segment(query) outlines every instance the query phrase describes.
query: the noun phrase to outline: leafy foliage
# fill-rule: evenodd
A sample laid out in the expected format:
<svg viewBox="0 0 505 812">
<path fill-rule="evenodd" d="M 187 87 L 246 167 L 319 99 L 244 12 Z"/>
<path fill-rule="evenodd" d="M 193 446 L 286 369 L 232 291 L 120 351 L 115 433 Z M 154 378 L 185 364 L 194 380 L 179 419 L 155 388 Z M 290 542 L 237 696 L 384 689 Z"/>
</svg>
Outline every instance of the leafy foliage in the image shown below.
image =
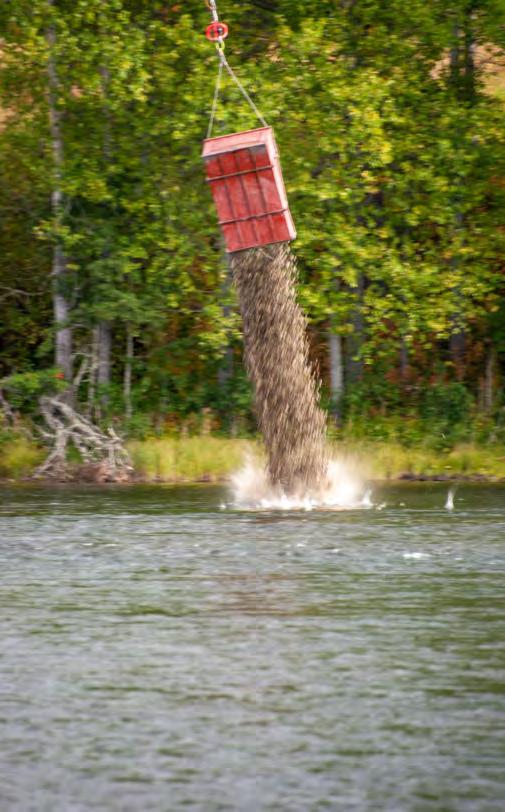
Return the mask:
<svg viewBox="0 0 505 812">
<path fill-rule="evenodd" d="M 486 93 L 485 59 L 479 64 L 479 48 L 504 49 L 504 10 L 501 3 L 412 1 L 407 12 L 399 0 L 335 5 L 329 2 L 223 3 L 222 12 L 230 25 L 229 58 L 275 128 L 299 237 L 296 246 L 301 272 L 300 297 L 311 323 L 315 357 L 329 389 L 328 331 L 340 336 L 344 352 L 346 393 L 342 409 L 348 420 L 377 421 L 384 415 L 417 415 L 446 436 L 478 409 L 499 410 L 505 360 L 504 269 L 505 138 L 502 100 Z M 117 416 L 128 410 L 125 370 L 132 379 L 130 429 L 143 435 L 148 424 L 163 432 L 188 424 L 192 414 L 211 408 L 216 429 L 252 431 L 250 391 L 241 366 L 240 322 L 200 157 L 216 68 L 214 52 L 202 35 L 208 16 L 201 0 L 172 5 L 158 0 L 111 0 L 107 3 L 9 0 L 0 9 L 0 301 L 0 375 L 8 376 L 11 399 L 24 411 L 51 378 L 51 351 L 55 331 L 51 309 L 50 254 L 57 242 L 69 257 L 65 292 L 70 302 L 76 359 L 91 359 L 78 394 L 86 405 Z M 57 66 L 64 160 L 60 178 L 65 207 L 56 219 L 51 204 L 55 175 L 48 111 L 48 58 Z M 216 121 L 219 132 L 256 126 L 234 85 L 225 83 Z M 97 384 L 94 362 L 96 328 L 105 322 L 112 331 L 111 381 Z M 52 46 L 47 36 L 49 26 L 56 32 Z"/>
</svg>

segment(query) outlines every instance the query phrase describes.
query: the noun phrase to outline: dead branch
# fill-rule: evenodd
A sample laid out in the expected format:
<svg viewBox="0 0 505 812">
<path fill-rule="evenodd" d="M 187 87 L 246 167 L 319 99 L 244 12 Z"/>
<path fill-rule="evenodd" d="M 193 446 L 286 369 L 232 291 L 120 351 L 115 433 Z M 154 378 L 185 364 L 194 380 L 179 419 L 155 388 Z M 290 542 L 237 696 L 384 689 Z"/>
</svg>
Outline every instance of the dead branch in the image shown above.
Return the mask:
<svg viewBox="0 0 505 812">
<path fill-rule="evenodd" d="M 87 372 L 90 365 L 88 357 L 86 355 L 82 354 L 83 355 L 79 369 L 72 383 L 72 387 L 75 392 L 78 392 L 80 386 Z"/>
<path fill-rule="evenodd" d="M 10 298 L 25 299 L 35 297 L 42 295 L 40 292 L 30 292 L 23 290 L 2 285 L 0 287 L 0 291 L 3 291 L 0 295 L 0 301 L 4 301 Z"/>
<path fill-rule="evenodd" d="M 53 444 L 46 460 L 39 466 L 34 474 L 35 478 L 47 477 L 62 478 L 69 478 L 70 474 L 67 458 L 68 449 L 72 446 L 77 450 L 83 462 L 92 468 L 93 478 L 98 481 L 118 482 L 129 479 L 133 471 L 130 459 L 121 439 L 111 427 L 105 432 L 76 410 L 60 396 L 52 397 L 45 396 L 40 398 L 40 411 L 47 427 L 39 433 Z"/>
<path fill-rule="evenodd" d="M 0 415 L 5 421 L 10 426 L 14 425 L 15 421 L 15 416 L 13 411 L 10 405 L 6 399 L 3 393 L 2 389 L 0 389 Z"/>
</svg>

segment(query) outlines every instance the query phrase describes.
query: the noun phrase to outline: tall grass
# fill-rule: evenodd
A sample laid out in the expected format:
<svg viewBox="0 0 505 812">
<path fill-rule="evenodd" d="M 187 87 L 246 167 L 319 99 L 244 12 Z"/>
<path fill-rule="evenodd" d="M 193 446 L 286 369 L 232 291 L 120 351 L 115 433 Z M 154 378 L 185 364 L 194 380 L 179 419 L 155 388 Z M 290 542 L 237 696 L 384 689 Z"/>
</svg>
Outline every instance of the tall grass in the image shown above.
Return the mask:
<svg viewBox="0 0 505 812">
<path fill-rule="evenodd" d="M 464 476 L 505 480 L 505 445 L 460 444 L 449 450 L 438 451 L 422 445 L 406 446 L 398 442 L 349 438 L 332 444 L 332 456 L 348 462 L 360 471 L 363 477 L 377 479 L 396 479 L 404 475 L 415 477 L 427 477 L 445 475 L 450 478 Z M 251 440 L 230 439 L 207 436 L 195 436 L 187 438 L 168 437 L 129 442 L 128 447 L 137 477 L 147 481 L 180 482 L 210 482 L 223 480 L 240 468 L 247 455 L 260 459 L 265 459 L 260 444 Z M 14 434 L 0 442 L 0 477 L 10 479 L 29 477 L 44 458 L 47 451 L 25 436 Z"/>
<path fill-rule="evenodd" d="M 240 467 L 247 453 L 255 455 L 259 453 L 257 444 L 251 441 L 203 436 L 197 436 L 186 438 L 163 438 L 129 442 L 128 447 L 136 474 L 150 481 L 188 481 L 192 482 L 203 481 L 216 481 L 224 479 Z"/>
<path fill-rule="evenodd" d="M 0 476 L 14 479 L 29 476 L 33 473 L 35 469 L 43 460 L 46 452 L 32 440 L 23 435 L 14 435 L 9 439 L 0 445 Z"/>
<path fill-rule="evenodd" d="M 480 446 L 472 444 L 462 444 L 443 452 L 420 446 L 407 447 L 399 443 L 368 440 L 348 440 L 332 443 L 332 456 L 347 462 L 360 471 L 364 477 L 376 479 L 397 479 L 402 476 L 427 477 L 444 475 L 450 478 L 464 476 L 480 476 L 492 479 L 505 479 L 505 446 Z M 128 446 L 135 470 L 140 477 L 152 481 L 217 481 L 225 479 L 240 467 L 246 455 L 263 458 L 263 454 L 260 444 L 252 441 L 209 437 L 193 437 L 189 438 L 165 438 L 131 442 Z"/>
<path fill-rule="evenodd" d="M 473 444 L 460 444 L 449 450 L 438 451 L 422 446 L 407 447 L 399 443 L 372 441 L 347 441 L 343 443 L 334 443 L 333 448 L 335 456 L 351 460 L 362 472 L 364 476 L 377 479 L 397 479 L 402 476 L 427 477 L 446 475 L 447 477 L 480 476 L 492 479 L 505 479 L 505 446 L 480 446 Z"/>
</svg>

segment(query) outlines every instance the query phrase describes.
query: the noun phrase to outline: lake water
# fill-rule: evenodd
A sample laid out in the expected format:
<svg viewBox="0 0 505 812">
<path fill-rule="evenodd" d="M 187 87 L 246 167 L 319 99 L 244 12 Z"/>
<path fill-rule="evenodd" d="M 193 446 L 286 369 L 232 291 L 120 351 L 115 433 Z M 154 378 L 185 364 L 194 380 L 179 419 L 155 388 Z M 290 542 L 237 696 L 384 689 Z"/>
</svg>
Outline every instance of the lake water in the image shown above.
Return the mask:
<svg viewBox="0 0 505 812">
<path fill-rule="evenodd" d="M 503 812 L 505 800 L 505 740 L 504 651 L 505 487 L 462 485 L 451 514 L 444 509 L 447 487 L 432 483 L 377 488 L 372 500 L 384 507 L 336 512 L 260 513 L 220 510 L 225 490 L 216 487 L 4 488 L 0 491 L 0 809 L 4 812 L 58 812 L 178 810 L 328 810 L 384 812 Z"/>
</svg>

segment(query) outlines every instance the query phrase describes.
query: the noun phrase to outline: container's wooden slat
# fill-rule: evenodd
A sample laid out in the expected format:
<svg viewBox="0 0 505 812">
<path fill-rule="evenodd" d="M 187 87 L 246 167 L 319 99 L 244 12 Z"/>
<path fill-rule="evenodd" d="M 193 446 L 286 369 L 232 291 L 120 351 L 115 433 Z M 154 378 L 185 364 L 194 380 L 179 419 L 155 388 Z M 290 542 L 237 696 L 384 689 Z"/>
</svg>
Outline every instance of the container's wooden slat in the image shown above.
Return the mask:
<svg viewBox="0 0 505 812">
<path fill-rule="evenodd" d="M 206 166 L 207 177 L 209 181 L 228 252 L 294 239 L 296 235 L 287 200 L 276 145 L 271 128 L 260 128 L 255 130 L 209 139 L 204 142 L 203 155 Z"/>
</svg>

